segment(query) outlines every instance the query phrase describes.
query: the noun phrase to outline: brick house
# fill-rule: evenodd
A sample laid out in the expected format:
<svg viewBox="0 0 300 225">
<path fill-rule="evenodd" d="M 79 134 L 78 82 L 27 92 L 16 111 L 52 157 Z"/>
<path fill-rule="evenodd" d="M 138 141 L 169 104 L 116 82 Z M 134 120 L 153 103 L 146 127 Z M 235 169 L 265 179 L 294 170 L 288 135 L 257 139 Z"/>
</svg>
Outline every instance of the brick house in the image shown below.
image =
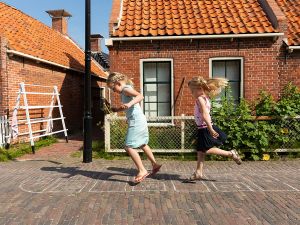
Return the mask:
<svg viewBox="0 0 300 225">
<path fill-rule="evenodd" d="M 8 109 L 10 114 L 15 105 L 20 82 L 31 84 L 51 86 L 58 86 L 61 102 L 63 106 L 63 112 L 66 119 L 66 124 L 70 134 L 82 129 L 83 105 L 83 93 L 84 75 L 85 55 L 83 50 L 68 36 L 67 29 L 67 18 L 72 16 L 64 10 L 55 10 L 47 11 L 52 18 L 52 28 L 49 27 L 19 10 L 1 2 L 0 5 L 0 108 L 0 115 L 6 114 Z M 100 109 L 101 94 L 107 75 L 100 64 L 92 59 L 92 111 L 95 124 L 101 120 L 103 115 Z M 44 105 L 49 104 L 49 96 L 42 96 L 28 95 L 28 101 L 30 105 Z M 39 109 L 31 112 L 35 118 L 47 116 L 47 109 Z M 40 89 L 30 90 L 35 91 L 48 92 L 51 90 Z M 42 123 L 35 125 L 41 128 L 45 125 Z M 20 111 L 18 115 L 22 117 L 22 112 Z M 56 116 L 59 111 L 53 111 Z"/>
<path fill-rule="evenodd" d="M 162 116 L 179 115 L 183 113 L 190 115 L 193 113 L 193 99 L 187 87 L 187 81 L 194 76 L 201 75 L 207 78 L 212 77 L 224 77 L 228 79 L 231 87 L 234 99 L 238 102 L 241 97 L 254 101 L 261 89 L 267 90 L 277 99 L 280 95 L 279 91 L 289 80 L 300 87 L 300 53 L 299 49 L 300 39 L 299 33 L 300 29 L 300 0 L 225 0 L 142 0 L 114 0 L 112 10 L 109 27 L 110 31 L 110 38 L 105 41 L 109 49 L 111 70 L 120 72 L 132 77 L 137 89 L 143 93 L 145 97 L 142 106 L 146 115 L 150 116 Z"/>
</svg>

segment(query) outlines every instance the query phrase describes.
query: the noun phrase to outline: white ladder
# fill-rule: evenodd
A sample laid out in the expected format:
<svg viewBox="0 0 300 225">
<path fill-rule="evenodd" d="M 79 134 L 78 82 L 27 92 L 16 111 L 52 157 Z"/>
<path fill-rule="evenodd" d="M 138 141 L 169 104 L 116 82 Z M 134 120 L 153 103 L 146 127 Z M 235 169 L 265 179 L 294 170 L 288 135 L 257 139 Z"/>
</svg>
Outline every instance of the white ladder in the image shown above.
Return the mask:
<svg viewBox="0 0 300 225">
<path fill-rule="evenodd" d="M 18 109 L 25 110 L 26 116 L 26 120 L 18 120 L 18 124 L 22 124 L 28 125 L 28 132 L 17 134 L 17 136 L 29 135 L 30 142 L 31 144 L 32 152 L 35 153 L 34 139 L 64 132 L 66 143 L 68 140 L 67 131 L 63 114 L 62 107 L 59 96 L 60 95 L 58 91 L 57 86 L 44 86 L 40 85 L 26 84 L 22 82 L 20 85 L 15 108 L 14 109 L 14 113 L 17 114 Z M 52 97 L 50 105 L 30 106 L 28 104 L 27 95 L 48 95 Z M 44 118 L 40 118 L 32 119 L 30 117 L 30 109 L 42 109 L 44 108 L 49 108 L 48 117 Z M 53 92 L 26 92 L 25 86 L 45 88 L 53 88 Z M 33 131 L 32 124 L 40 123 L 47 122 L 46 129 L 41 130 Z M 63 129 L 56 131 L 52 131 L 53 127 L 53 121 L 61 119 Z M 53 108 L 58 108 L 60 115 L 58 118 L 52 118 Z M 24 106 L 20 106 L 20 100 L 23 95 Z M 56 100 L 58 105 L 54 105 Z M 40 135 L 33 135 L 37 133 Z M 12 133 L 14 130 L 12 127 Z"/>
</svg>

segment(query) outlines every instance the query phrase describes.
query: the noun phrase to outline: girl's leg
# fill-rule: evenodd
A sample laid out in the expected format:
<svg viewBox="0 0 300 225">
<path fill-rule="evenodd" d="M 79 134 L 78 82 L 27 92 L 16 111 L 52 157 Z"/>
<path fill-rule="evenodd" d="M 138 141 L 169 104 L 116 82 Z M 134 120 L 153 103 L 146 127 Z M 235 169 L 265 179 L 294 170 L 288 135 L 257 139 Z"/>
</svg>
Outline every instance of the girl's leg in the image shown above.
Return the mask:
<svg viewBox="0 0 300 225">
<path fill-rule="evenodd" d="M 159 163 L 158 165 L 153 154 L 149 146 L 148 145 L 144 145 L 142 146 L 141 147 L 141 148 L 145 153 L 147 157 L 150 161 L 152 165 L 153 169 L 154 170 L 161 167 L 161 166 Z"/>
<path fill-rule="evenodd" d="M 217 148 L 212 148 L 208 150 L 207 153 L 210 154 L 220 155 L 225 157 L 229 157 L 232 158 L 239 166 L 242 162 L 241 159 L 237 151 L 235 150 L 227 151 Z"/>
<path fill-rule="evenodd" d="M 138 173 L 136 177 L 141 177 L 147 174 L 148 172 L 145 168 L 140 157 L 138 152 L 132 148 L 127 147 L 125 150 L 126 150 L 126 151 L 130 156 L 134 162 L 138 170 Z"/>
<path fill-rule="evenodd" d="M 213 154 L 222 156 L 227 157 L 228 157 L 232 158 L 233 154 L 229 151 L 227 151 L 217 148 L 214 147 L 210 149 L 205 153 L 209 154 Z"/>
<path fill-rule="evenodd" d="M 196 176 L 199 176 L 197 177 L 202 178 L 203 176 L 203 169 L 205 157 L 206 153 L 201 151 L 198 151 L 197 154 L 197 161 Z"/>
<path fill-rule="evenodd" d="M 201 151 L 197 151 L 197 164 L 196 171 L 187 179 L 190 181 L 201 180 L 203 177 L 203 169 L 205 157 L 206 153 Z"/>
</svg>

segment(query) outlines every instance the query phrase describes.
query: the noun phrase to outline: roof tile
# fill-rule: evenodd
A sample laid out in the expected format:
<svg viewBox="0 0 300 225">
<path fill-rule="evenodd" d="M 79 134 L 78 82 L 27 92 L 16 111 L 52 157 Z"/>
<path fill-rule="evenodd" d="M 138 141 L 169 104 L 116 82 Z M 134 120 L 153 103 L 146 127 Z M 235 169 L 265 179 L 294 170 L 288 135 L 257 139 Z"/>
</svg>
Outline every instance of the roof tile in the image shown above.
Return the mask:
<svg viewBox="0 0 300 225">
<path fill-rule="evenodd" d="M 300 45 L 300 0 L 276 0 L 277 3 L 287 18 L 288 22 L 288 39 L 289 45 L 293 46 L 296 45 Z"/>
<path fill-rule="evenodd" d="M 171 35 L 211 34 L 248 33 L 267 33 L 276 31 L 268 20 L 258 1 L 258 0 L 181 0 L 123 0 L 123 9 L 120 26 L 114 30 L 113 36 L 130 36 L 128 35 L 139 36 L 141 35 L 146 36 Z"/>
<path fill-rule="evenodd" d="M 13 50 L 39 58 L 77 70 L 84 71 L 85 59 L 84 51 L 68 37 L 63 35 L 57 31 L 54 30 L 37 20 L 10 6 L 4 3 L 0 2 L 0 32 L 8 41 L 9 49 Z M 92 72 L 97 75 L 104 77 L 107 76 L 98 64 L 92 61 Z"/>
</svg>

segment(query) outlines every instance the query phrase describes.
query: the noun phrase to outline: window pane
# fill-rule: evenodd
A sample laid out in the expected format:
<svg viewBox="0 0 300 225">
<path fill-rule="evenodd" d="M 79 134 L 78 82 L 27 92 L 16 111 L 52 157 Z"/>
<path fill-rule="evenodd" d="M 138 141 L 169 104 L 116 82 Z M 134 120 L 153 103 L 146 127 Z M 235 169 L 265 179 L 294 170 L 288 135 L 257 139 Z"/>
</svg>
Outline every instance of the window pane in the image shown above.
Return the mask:
<svg viewBox="0 0 300 225">
<path fill-rule="evenodd" d="M 144 87 L 144 91 L 145 101 L 157 101 L 157 88 L 156 84 L 145 84 Z"/>
<path fill-rule="evenodd" d="M 171 110 L 170 103 L 158 103 L 158 116 L 169 116 L 171 115 L 170 108 Z"/>
<path fill-rule="evenodd" d="M 223 78 L 225 78 L 225 61 L 213 61 L 212 66 L 212 77 L 214 78 L 218 77 Z"/>
<path fill-rule="evenodd" d="M 170 80 L 170 73 L 171 75 L 170 68 L 170 64 L 169 62 L 166 62 L 162 63 L 157 63 L 157 65 L 158 81 L 163 82 L 169 82 Z"/>
<path fill-rule="evenodd" d="M 144 81 L 147 82 L 155 82 L 156 80 L 156 63 L 144 63 Z"/>
<path fill-rule="evenodd" d="M 145 115 L 148 116 L 157 116 L 157 104 L 155 103 L 145 103 Z"/>
<path fill-rule="evenodd" d="M 145 102 L 157 102 L 157 96 L 155 95 L 148 96 L 146 95 L 144 96 Z"/>
<path fill-rule="evenodd" d="M 170 85 L 168 84 L 158 84 L 158 101 L 161 102 L 170 102 Z"/>
<path fill-rule="evenodd" d="M 229 85 L 231 90 L 231 94 L 234 100 L 239 100 L 240 92 L 240 84 L 237 82 L 229 82 Z"/>
<path fill-rule="evenodd" d="M 240 79 L 240 62 L 239 60 L 235 60 L 233 61 L 227 61 L 226 64 L 226 78 L 229 80 L 239 81 Z"/>
</svg>

